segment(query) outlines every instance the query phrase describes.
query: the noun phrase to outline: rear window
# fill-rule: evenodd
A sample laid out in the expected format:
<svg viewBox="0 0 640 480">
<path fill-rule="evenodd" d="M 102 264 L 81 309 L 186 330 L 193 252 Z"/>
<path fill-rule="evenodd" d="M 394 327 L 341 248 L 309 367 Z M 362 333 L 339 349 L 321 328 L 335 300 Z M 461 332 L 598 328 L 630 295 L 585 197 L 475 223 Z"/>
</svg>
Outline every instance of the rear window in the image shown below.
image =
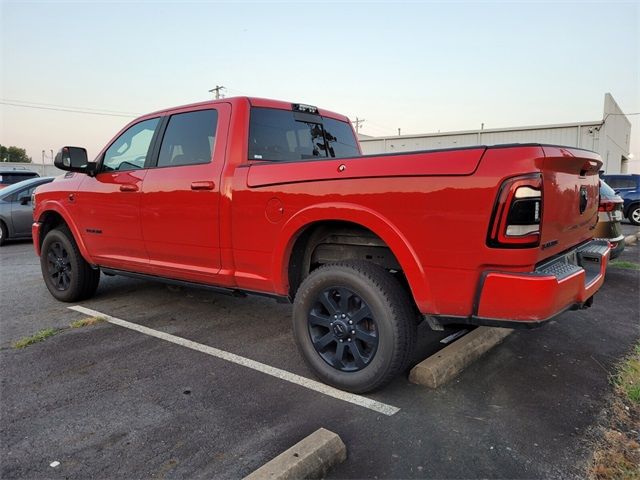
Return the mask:
<svg viewBox="0 0 640 480">
<path fill-rule="evenodd" d="M 613 188 L 635 188 L 636 184 L 635 180 L 631 177 L 626 178 L 622 177 L 613 178 L 609 177 L 611 178 L 607 178 L 607 183 Z"/>
<path fill-rule="evenodd" d="M 611 188 L 608 184 L 601 180 L 600 183 L 600 194 L 604 196 L 610 197 L 616 195 L 615 191 Z"/>
<path fill-rule="evenodd" d="M 4 185 L 8 185 L 16 183 L 31 178 L 40 176 L 34 172 L 4 172 L 0 174 L 0 184 Z"/>
<path fill-rule="evenodd" d="M 284 110 L 265 108 L 252 108 L 249 133 L 249 160 L 292 161 L 352 157 L 360 155 L 352 129 L 348 123 L 315 115 Z"/>
</svg>

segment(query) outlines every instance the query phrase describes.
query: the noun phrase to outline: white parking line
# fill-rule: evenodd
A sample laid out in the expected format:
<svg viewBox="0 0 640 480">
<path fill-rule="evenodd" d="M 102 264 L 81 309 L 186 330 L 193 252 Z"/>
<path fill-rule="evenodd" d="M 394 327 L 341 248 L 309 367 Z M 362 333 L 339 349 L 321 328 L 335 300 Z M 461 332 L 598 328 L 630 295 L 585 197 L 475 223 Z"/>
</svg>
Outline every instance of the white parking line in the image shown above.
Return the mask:
<svg viewBox="0 0 640 480">
<path fill-rule="evenodd" d="M 88 315 L 103 318 L 110 323 L 123 327 L 179 345 L 249 368 L 340 400 L 347 402 L 390 416 L 398 412 L 399 408 L 389 405 L 358 395 L 345 392 L 319 382 L 231 353 L 163 332 L 130 322 L 90 309 L 80 306 L 73 306 L 67 308 Z"/>
</svg>

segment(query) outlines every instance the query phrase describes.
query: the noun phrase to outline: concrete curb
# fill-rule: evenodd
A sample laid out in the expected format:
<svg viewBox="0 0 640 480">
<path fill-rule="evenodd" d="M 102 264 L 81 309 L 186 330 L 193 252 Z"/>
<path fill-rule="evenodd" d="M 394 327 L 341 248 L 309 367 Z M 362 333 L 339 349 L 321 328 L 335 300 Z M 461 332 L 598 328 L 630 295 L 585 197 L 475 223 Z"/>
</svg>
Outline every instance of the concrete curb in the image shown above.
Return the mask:
<svg viewBox="0 0 640 480">
<path fill-rule="evenodd" d="M 246 477 L 244 480 L 279 480 L 321 478 L 330 468 L 346 459 L 346 447 L 338 435 L 323 428 L 320 428 Z"/>
<path fill-rule="evenodd" d="M 468 366 L 472 362 L 480 357 L 489 350 L 504 340 L 514 330 L 503 328 L 479 327 L 421 362 L 410 371 L 409 380 L 414 383 L 426 386 L 435 389 L 447 382 Z"/>
<path fill-rule="evenodd" d="M 627 247 L 628 246 L 635 245 L 638 240 L 640 233 L 638 234 L 634 234 L 626 236 L 625 235 L 624 242 Z"/>
</svg>

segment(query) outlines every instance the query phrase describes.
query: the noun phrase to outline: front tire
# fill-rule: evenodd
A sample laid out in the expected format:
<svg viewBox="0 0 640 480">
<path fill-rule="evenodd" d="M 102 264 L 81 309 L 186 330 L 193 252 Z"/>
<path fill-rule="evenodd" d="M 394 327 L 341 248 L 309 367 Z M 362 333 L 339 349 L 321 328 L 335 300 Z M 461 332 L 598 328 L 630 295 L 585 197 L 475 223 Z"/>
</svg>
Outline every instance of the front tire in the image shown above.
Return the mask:
<svg viewBox="0 0 640 480">
<path fill-rule="evenodd" d="M 640 204 L 635 204 L 630 207 L 628 214 L 628 218 L 629 220 L 633 225 L 640 226 Z"/>
<path fill-rule="evenodd" d="M 91 267 L 82 256 L 71 232 L 66 227 L 52 229 L 47 234 L 42 245 L 40 260 L 42 273 L 47 287 L 50 292 L 56 299 L 66 302 L 73 302 L 91 297 L 95 292 L 98 286 L 100 277 L 100 271 Z"/>
<path fill-rule="evenodd" d="M 386 384 L 406 368 L 411 356 L 415 342 L 417 318 L 416 311 L 408 294 L 394 277 L 381 267 L 370 263 L 353 261 L 327 264 L 313 271 L 302 283 L 295 297 L 293 313 L 293 330 L 298 347 L 308 365 L 324 382 L 346 391 L 361 393 L 379 388 Z"/>
</svg>

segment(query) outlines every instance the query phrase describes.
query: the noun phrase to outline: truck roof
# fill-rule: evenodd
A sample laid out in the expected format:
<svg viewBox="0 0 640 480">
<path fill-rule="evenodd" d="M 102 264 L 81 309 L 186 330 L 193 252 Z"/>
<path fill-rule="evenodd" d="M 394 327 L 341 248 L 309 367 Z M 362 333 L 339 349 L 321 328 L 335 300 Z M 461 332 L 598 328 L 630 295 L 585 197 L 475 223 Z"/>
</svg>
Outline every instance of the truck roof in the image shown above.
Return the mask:
<svg viewBox="0 0 640 480">
<path fill-rule="evenodd" d="M 287 102 L 278 100 L 255 97 L 237 96 L 239 97 L 229 97 L 221 99 L 201 102 L 172 107 L 163 109 L 146 114 L 140 117 L 141 118 L 160 114 L 164 114 L 192 108 L 223 103 L 230 103 L 233 105 L 238 105 L 242 103 L 247 103 L 253 107 L 257 107 L 272 108 L 286 110 L 293 110 L 293 105 L 297 102 Z M 320 108 L 318 108 L 319 115 L 326 117 L 333 118 L 340 121 L 349 122 L 349 118 L 344 115 Z"/>
</svg>

